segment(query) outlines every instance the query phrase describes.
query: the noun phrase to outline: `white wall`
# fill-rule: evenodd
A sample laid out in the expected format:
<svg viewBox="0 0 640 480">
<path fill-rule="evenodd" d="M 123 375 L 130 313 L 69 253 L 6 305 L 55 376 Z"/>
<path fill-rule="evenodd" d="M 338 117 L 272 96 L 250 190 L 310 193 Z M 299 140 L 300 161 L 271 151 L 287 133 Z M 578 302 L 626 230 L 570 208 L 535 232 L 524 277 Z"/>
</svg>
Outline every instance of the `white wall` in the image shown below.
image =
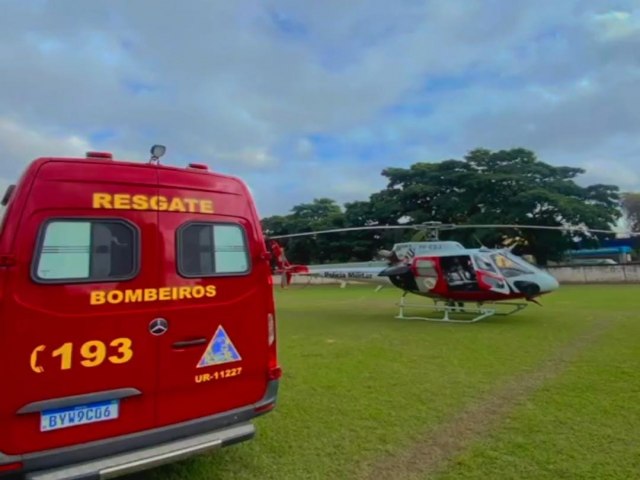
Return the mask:
<svg viewBox="0 0 640 480">
<path fill-rule="evenodd" d="M 307 283 L 316 284 L 340 284 L 339 280 L 331 278 L 320 278 L 308 277 L 300 275 L 293 275 L 292 279 L 292 283 L 300 285 L 309 284 Z M 280 286 L 281 282 L 281 275 L 273 275 L 273 281 L 274 285 Z M 355 283 L 354 281 L 349 283 Z"/>
<path fill-rule="evenodd" d="M 626 265 L 609 265 L 587 266 L 555 267 L 549 267 L 547 270 L 561 283 L 640 283 L 640 265 L 636 264 L 630 264 Z"/>
<path fill-rule="evenodd" d="M 561 283 L 640 283 L 640 264 L 630 264 L 626 265 L 613 265 L 579 266 L 550 267 L 546 270 L 551 274 Z M 298 285 L 309 284 L 337 284 L 341 283 L 339 279 L 325 278 L 314 278 L 294 275 L 293 282 Z M 280 285 L 280 277 L 276 275 L 273 278 L 275 285 Z M 358 283 L 351 280 L 350 283 Z"/>
</svg>

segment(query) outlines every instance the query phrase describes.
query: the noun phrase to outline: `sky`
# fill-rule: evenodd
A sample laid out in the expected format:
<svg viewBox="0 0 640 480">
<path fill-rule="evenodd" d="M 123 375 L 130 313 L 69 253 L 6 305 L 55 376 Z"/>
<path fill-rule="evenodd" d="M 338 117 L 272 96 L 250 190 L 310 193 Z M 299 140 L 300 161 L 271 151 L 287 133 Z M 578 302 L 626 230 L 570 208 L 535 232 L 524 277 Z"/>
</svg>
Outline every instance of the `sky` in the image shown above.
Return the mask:
<svg viewBox="0 0 640 480">
<path fill-rule="evenodd" d="M 530 148 L 546 163 L 583 167 L 588 172 L 578 180 L 582 183 L 611 183 L 625 190 L 640 190 L 640 0 L 441 0 L 257 1 L 187 0 L 183 2 L 75 0 L 0 0 L 0 184 L 14 181 L 29 161 L 38 156 L 83 156 L 87 150 L 111 151 L 116 158 L 143 162 L 148 159 L 150 146 L 158 142 L 168 148 L 161 162 L 178 166 L 192 162 L 207 163 L 212 170 L 241 177 L 249 185 L 261 215 L 287 214 L 294 205 L 325 196 L 342 203 L 366 198 L 387 185 L 381 169 L 462 157 L 472 148 Z"/>
</svg>

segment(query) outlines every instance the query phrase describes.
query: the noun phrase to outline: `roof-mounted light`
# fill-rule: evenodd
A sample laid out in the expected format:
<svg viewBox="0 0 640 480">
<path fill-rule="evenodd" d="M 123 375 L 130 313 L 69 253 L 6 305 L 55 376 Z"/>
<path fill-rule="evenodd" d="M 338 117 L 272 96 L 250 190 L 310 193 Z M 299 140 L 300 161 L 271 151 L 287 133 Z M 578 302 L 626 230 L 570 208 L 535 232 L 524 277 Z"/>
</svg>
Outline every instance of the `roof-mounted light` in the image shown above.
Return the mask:
<svg viewBox="0 0 640 480">
<path fill-rule="evenodd" d="M 166 151 L 166 147 L 162 145 L 153 145 L 150 150 L 151 155 L 152 155 L 150 159 L 150 163 L 158 162 L 159 164 L 159 158 L 163 156 L 164 155 Z"/>
</svg>

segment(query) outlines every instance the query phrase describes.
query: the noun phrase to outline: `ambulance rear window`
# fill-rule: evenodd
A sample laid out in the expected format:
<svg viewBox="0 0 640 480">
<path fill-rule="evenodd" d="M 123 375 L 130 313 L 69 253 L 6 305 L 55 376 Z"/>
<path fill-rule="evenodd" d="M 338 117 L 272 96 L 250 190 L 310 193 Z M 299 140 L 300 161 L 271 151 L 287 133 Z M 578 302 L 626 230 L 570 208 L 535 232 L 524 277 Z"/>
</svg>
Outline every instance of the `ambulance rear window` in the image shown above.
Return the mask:
<svg viewBox="0 0 640 480">
<path fill-rule="evenodd" d="M 245 274 L 249 271 L 249 256 L 245 232 L 241 226 L 236 224 L 216 223 L 193 223 L 183 226 L 178 233 L 178 272 L 185 277 L 196 277 Z"/>
<path fill-rule="evenodd" d="M 40 282 L 72 283 L 77 282 L 99 282 L 130 279 L 137 274 L 137 259 L 138 231 L 127 222 L 115 220 L 81 220 L 61 219 L 48 221 L 43 227 L 34 264 L 33 277 Z"/>
</svg>

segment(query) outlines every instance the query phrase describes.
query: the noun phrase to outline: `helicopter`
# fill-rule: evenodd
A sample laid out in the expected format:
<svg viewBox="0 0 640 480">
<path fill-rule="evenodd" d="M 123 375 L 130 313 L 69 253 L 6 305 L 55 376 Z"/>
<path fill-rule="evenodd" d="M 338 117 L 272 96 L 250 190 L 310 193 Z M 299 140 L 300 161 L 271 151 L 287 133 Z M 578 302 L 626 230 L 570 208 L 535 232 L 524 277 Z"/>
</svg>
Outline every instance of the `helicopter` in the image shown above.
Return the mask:
<svg viewBox="0 0 640 480">
<path fill-rule="evenodd" d="M 290 284 L 294 275 L 322 278 L 338 279 L 343 285 L 351 281 L 378 285 L 377 291 L 386 285 L 392 285 L 403 292 L 399 302 L 399 312 L 395 317 L 402 319 L 416 319 L 442 322 L 474 323 L 495 315 L 510 315 L 524 309 L 531 303 L 541 304 L 537 299 L 558 289 L 560 284 L 553 275 L 513 253 L 513 246 L 493 249 L 482 246 L 478 248 L 467 248 L 459 242 L 439 239 L 439 231 L 463 228 L 531 228 L 599 233 L 617 233 L 609 230 L 595 230 L 582 227 L 563 227 L 528 225 L 460 225 L 429 222 L 415 225 L 387 225 L 354 227 L 271 236 L 267 236 L 267 244 L 271 251 L 273 260 L 273 272 L 281 276 L 282 286 Z M 380 250 L 377 255 L 378 260 L 343 264 L 311 265 L 291 264 L 287 259 L 284 250 L 277 240 L 288 238 L 363 230 L 379 230 L 383 229 L 414 229 L 423 232 L 424 240 L 395 243 L 391 250 Z M 442 314 L 436 317 L 406 314 L 408 308 L 428 308 Z M 431 299 L 434 305 L 424 305 L 405 301 L 408 294 Z M 499 306 L 507 306 L 506 311 Z"/>
</svg>

